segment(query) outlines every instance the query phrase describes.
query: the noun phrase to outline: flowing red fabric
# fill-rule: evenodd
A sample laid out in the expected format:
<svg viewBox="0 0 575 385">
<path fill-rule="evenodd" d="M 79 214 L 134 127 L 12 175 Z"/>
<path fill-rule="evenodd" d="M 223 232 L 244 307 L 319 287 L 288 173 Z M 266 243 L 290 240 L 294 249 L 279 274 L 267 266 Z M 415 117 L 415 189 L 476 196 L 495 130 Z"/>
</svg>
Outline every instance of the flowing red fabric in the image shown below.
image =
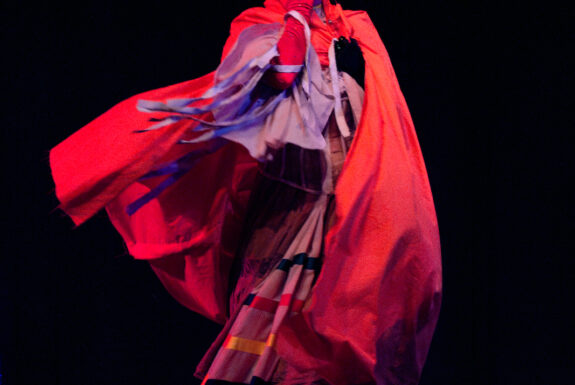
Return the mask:
<svg viewBox="0 0 575 385">
<path fill-rule="evenodd" d="M 325 0 L 324 7 L 331 24 L 323 24 L 316 14 L 311 15 L 312 43 L 324 65 L 328 64 L 327 53 L 331 40 L 342 35 L 355 38 L 362 50 L 366 64 L 363 114 L 336 188 L 336 222 L 325 239 L 324 265 L 314 288 L 310 304 L 281 328 L 277 342 L 278 353 L 289 363 L 302 371 L 313 370 L 333 384 L 417 384 L 438 318 L 441 297 L 441 266 L 438 230 L 432 197 L 423 160 L 411 119 L 386 51 L 368 15 L 362 11 L 345 11 Z M 205 145 L 176 145 L 195 124 L 190 121 L 181 121 L 157 131 L 139 134 L 132 132 L 149 126 L 149 115 L 135 109 L 137 99 L 156 100 L 199 96 L 213 84 L 213 74 L 198 79 L 138 95 L 117 105 L 52 150 L 50 160 L 61 208 L 79 225 L 104 207 L 135 258 L 147 259 L 169 292 L 184 305 L 218 322 L 225 322 L 227 315 L 227 280 L 256 170 L 256 163 L 240 145 L 231 143 L 204 158 L 184 177 L 132 216 L 125 214 L 125 207 L 154 187 L 159 182 L 142 182 L 137 179 L 162 163 Z M 264 7 L 248 9 L 234 20 L 224 51 L 225 56 L 242 30 L 257 23 L 283 22 L 285 5 L 279 0 L 267 0 Z"/>
</svg>

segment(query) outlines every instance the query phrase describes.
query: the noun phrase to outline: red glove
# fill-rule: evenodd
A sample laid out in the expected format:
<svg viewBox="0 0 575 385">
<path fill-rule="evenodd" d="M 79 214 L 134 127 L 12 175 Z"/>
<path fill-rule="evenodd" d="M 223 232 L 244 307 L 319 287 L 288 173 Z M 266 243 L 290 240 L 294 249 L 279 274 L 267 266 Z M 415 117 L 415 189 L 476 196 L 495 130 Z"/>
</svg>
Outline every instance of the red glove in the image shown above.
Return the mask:
<svg viewBox="0 0 575 385">
<path fill-rule="evenodd" d="M 301 65 L 304 63 L 306 50 L 306 42 L 304 28 L 302 24 L 293 17 L 288 17 L 285 23 L 285 29 L 278 43 L 279 56 L 273 60 L 273 64 L 288 65 Z M 282 73 L 271 70 L 266 73 L 265 80 L 270 86 L 280 89 L 286 89 L 290 87 L 299 73 Z M 303 16 L 308 24 L 310 23 L 314 0 L 288 0 L 286 6 L 287 11 L 295 10 Z"/>
</svg>

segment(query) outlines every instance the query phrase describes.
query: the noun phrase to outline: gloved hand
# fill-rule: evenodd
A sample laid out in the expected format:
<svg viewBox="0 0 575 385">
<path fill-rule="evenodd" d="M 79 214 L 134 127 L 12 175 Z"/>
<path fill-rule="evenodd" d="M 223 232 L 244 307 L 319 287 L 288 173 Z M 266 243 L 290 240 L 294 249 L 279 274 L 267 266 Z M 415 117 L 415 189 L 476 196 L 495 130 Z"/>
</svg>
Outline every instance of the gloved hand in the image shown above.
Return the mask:
<svg viewBox="0 0 575 385">
<path fill-rule="evenodd" d="M 285 23 L 285 28 L 283 33 L 278 42 L 279 57 L 275 58 L 272 64 L 289 65 L 300 65 L 304 63 L 306 48 L 306 42 L 304 28 L 302 24 L 293 17 L 288 17 Z M 264 79 L 268 84 L 275 88 L 282 89 L 286 89 L 290 87 L 299 73 L 281 73 L 272 71 L 268 71 Z M 314 0 L 288 0 L 286 6 L 287 11 L 295 10 L 303 16 L 308 24 L 310 23 Z"/>
<path fill-rule="evenodd" d="M 365 61 L 360 47 L 354 38 L 348 40 L 344 37 L 340 37 L 335 46 L 336 60 L 338 70 L 347 73 L 355 79 L 362 88 L 364 88 L 365 66 Z"/>
</svg>

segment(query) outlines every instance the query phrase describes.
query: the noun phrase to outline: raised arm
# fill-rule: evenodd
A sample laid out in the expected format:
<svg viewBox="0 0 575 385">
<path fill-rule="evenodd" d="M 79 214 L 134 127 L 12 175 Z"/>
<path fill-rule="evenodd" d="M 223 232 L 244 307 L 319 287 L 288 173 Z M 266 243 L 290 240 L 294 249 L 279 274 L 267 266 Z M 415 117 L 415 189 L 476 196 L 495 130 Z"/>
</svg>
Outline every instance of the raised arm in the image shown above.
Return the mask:
<svg viewBox="0 0 575 385">
<path fill-rule="evenodd" d="M 306 51 L 306 40 L 303 25 L 293 17 L 288 17 L 286 21 L 284 31 L 278 43 L 279 56 L 274 59 L 274 64 L 287 65 L 303 65 Z M 271 70 L 266 73 L 264 81 L 271 86 L 278 89 L 285 89 L 289 88 L 297 76 L 298 72 L 276 72 Z M 287 11 L 295 10 L 301 14 L 305 18 L 307 23 L 309 24 L 313 7 L 314 0 L 288 0 L 286 6 Z"/>
</svg>

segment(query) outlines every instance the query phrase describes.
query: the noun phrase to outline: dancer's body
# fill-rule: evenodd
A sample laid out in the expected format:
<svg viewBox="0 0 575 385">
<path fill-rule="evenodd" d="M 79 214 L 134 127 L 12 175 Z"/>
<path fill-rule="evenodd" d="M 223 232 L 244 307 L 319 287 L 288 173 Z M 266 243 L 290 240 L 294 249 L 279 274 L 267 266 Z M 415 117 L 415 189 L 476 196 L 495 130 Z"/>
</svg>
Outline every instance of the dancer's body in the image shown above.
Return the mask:
<svg viewBox="0 0 575 385">
<path fill-rule="evenodd" d="M 61 207 L 79 224 L 104 206 L 135 258 L 147 259 L 170 293 L 189 308 L 225 325 L 223 330 L 196 372 L 208 381 L 310 384 L 417 383 L 440 309 L 441 273 L 436 219 L 424 165 L 410 117 L 382 43 L 365 12 L 346 11 L 326 0 L 313 12 L 314 0 L 266 0 L 265 7 L 246 10 L 232 24 L 231 35 L 224 49 L 225 60 L 215 74 L 137 96 L 118 105 L 55 148 L 50 157 Z M 365 59 L 365 79 L 338 52 L 352 50 L 355 40 Z M 334 40 L 349 41 L 336 51 Z"/>
</svg>

